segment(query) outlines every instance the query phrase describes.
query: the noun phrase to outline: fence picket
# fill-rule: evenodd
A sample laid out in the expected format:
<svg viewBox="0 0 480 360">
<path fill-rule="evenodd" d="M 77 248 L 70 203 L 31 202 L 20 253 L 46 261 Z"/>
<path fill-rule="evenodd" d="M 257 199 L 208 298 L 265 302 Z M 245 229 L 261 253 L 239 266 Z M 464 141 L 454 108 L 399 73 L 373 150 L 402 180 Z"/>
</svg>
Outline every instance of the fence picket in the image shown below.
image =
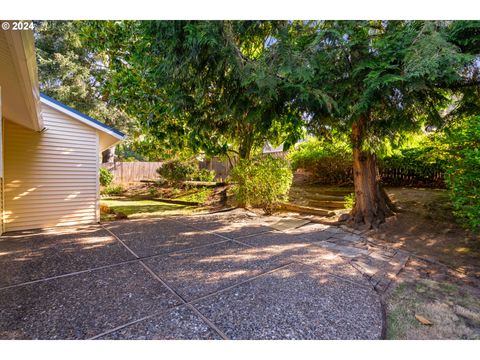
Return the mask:
<svg viewBox="0 0 480 360">
<path fill-rule="evenodd" d="M 116 162 L 114 163 L 105 163 L 100 165 L 106 168 L 111 171 L 114 175 L 115 183 L 124 184 L 131 182 L 137 182 L 143 180 L 154 180 L 158 179 L 158 175 L 155 170 L 162 165 L 162 162 Z"/>
</svg>

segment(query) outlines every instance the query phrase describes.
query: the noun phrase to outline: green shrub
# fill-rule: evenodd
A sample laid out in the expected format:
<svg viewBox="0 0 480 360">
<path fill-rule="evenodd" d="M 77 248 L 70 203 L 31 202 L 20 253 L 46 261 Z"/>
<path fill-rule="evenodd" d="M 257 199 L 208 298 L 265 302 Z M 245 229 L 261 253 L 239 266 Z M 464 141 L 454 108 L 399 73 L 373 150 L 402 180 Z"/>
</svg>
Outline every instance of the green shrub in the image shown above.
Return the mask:
<svg viewBox="0 0 480 360">
<path fill-rule="evenodd" d="M 288 157 L 291 162 L 293 169 L 297 169 L 300 168 L 308 170 L 315 171 L 319 164 L 319 162 L 323 162 L 327 159 L 340 159 L 342 164 L 346 159 L 351 166 L 351 147 L 347 138 L 338 136 L 331 140 L 320 139 L 315 137 L 311 137 L 306 141 L 302 143 L 289 153 Z"/>
<path fill-rule="evenodd" d="M 151 198 L 158 197 L 159 195 L 158 189 L 154 187 L 150 187 L 148 190 L 149 195 Z"/>
<path fill-rule="evenodd" d="M 347 138 L 338 136 L 331 141 L 312 137 L 305 142 L 301 144 L 289 153 L 288 157 L 292 164 L 293 169 L 301 168 L 312 173 L 317 183 L 328 184 L 343 185 L 353 183 L 352 170 L 352 161 L 351 148 Z"/>
<path fill-rule="evenodd" d="M 176 159 L 167 161 L 160 167 L 156 170 L 159 175 L 163 178 L 169 181 L 178 182 L 192 180 L 193 176 L 198 169 L 198 165 L 195 161 L 189 160 L 183 160 Z"/>
<path fill-rule="evenodd" d="M 454 215 L 458 217 L 463 224 L 475 232 L 480 232 L 480 117 L 473 117 L 466 120 L 452 128 L 447 130 L 446 142 L 448 143 L 448 149 L 447 168 L 445 176 L 446 182 L 451 193 L 451 197 L 454 209 Z"/>
<path fill-rule="evenodd" d="M 154 183 L 155 186 L 161 186 L 159 187 L 166 185 L 167 185 L 168 181 L 165 179 L 161 178 L 154 181 Z"/>
<path fill-rule="evenodd" d="M 346 209 L 353 209 L 353 208 L 355 204 L 355 193 L 350 193 L 350 194 L 345 196 L 344 198 L 345 202 L 344 207 Z"/>
<path fill-rule="evenodd" d="M 108 169 L 101 167 L 100 166 L 99 173 L 99 181 L 102 186 L 109 186 L 112 182 L 114 178 L 114 176 Z"/>
<path fill-rule="evenodd" d="M 407 186 L 405 185 L 436 187 L 445 187 L 441 177 L 433 176 L 439 173 L 443 173 L 445 169 L 445 158 L 439 150 L 441 144 L 433 142 L 428 136 L 424 136 L 405 147 L 380 153 L 378 161 L 379 170 L 383 176 L 384 183 L 396 186 Z M 313 175 L 316 182 L 324 184 L 346 185 L 353 184 L 352 159 L 352 151 L 347 139 L 337 135 L 331 140 L 312 138 L 301 144 L 288 155 L 294 169 L 300 168 L 308 171 Z M 396 172 L 391 173 L 392 169 L 401 171 L 401 176 Z"/>
<path fill-rule="evenodd" d="M 380 159 L 379 163 L 379 167 L 385 169 L 400 169 L 409 174 L 419 177 L 427 178 L 438 172 L 444 172 L 445 168 L 445 161 L 444 157 L 439 155 L 440 154 L 435 144 L 427 142 L 419 145 L 415 148 L 402 149 L 396 154 Z"/>
<path fill-rule="evenodd" d="M 120 195 L 125 191 L 122 185 L 112 185 L 105 187 L 101 190 L 101 194 L 104 195 Z"/>
<path fill-rule="evenodd" d="M 192 177 L 192 180 L 199 181 L 211 182 L 215 181 L 215 177 L 216 175 L 214 170 L 202 169 L 200 169 L 195 172 Z"/>
<path fill-rule="evenodd" d="M 233 192 L 240 206 L 249 205 L 262 208 L 266 214 L 271 214 L 281 200 L 286 200 L 288 193 L 292 183 L 293 176 L 291 168 L 288 162 L 283 159 L 268 156 L 254 160 L 240 160 L 231 172 L 231 179 L 236 183 L 233 188 Z"/>
<path fill-rule="evenodd" d="M 170 191 L 171 196 L 174 197 L 179 196 L 182 192 L 182 190 L 178 188 L 172 188 Z"/>
</svg>

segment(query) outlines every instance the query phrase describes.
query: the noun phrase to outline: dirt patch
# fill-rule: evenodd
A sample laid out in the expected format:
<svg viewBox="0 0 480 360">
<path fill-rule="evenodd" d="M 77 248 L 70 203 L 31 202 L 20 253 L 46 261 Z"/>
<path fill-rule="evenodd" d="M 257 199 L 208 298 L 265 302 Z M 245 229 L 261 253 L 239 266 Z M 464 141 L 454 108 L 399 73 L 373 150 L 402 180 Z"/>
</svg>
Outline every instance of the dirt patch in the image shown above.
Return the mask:
<svg viewBox="0 0 480 360">
<path fill-rule="evenodd" d="M 379 229 L 370 231 L 368 235 L 390 247 L 400 248 L 418 255 L 434 259 L 454 268 L 460 272 L 480 278 L 480 239 L 459 226 L 452 213 L 452 207 L 447 190 L 440 189 L 400 188 L 386 188 L 387 193 L 400 211 L 393 217 L 388 218 L 386 223 L 381 225 Z M 292 188 L 290 195 L 290 201 L 298 204 L 333 210 L 339 216 L 318 219 L 319 222 L 335 224 L 341 214 L 350 212 L 343 208 L 345 194 L 353 193 L 353 188 L 316 185 L 301 182 L 297 182 Z"/>
<path fill-rule="evenodd" d="M 457 271 L 480 279 L 480 239 L 459 226 L 452 214 L 452 207 L 446 190 L 398 188 L 388 188 L 387 192 L 400 211 L 394 216 L 388 219 L 386 223 L 381 225 L 378 230 L 372 230 L 368 235 L 392 247 L 401 248 L 423 257 L 436 260 L 453 268 Z"/>
<path fill-rule="evenodd" d="M 400 211 L 377 230 L 368 231 L 367 235 L 376 243 L 387 248 L 399 248 L 411 254 L 409 261 L 383 296 L 386 307 L 387 337 L 391 339 L 480 339 L 480 239 L 459 226 L 452 214 L 452 208 L 448 192 L 440 189 L 400 188 L 386 188 L 387 193 Z M 299 180 L 292 189 L 291 201 L 320 206 L 331 205 L 333 200 L 340 202 L 345 195 L 353 191 L 353 188 L 315 185 Z M 338 217 L 318 217 L 309 217 L 310 221 L 337 225 Z M 431 321 L 433 325 L 429 326 L 423 325 L 415 318 L 416 313 Z M 339 215 L 350 210 L 340 208 L 333 210 Z"/>
</svg>

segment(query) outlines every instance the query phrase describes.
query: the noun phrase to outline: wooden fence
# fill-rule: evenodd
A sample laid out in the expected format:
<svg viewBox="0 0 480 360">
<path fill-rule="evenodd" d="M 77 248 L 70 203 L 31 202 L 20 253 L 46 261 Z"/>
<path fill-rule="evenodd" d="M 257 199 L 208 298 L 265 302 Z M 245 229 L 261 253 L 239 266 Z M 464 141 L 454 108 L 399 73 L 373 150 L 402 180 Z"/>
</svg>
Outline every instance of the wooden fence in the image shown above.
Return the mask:
<svg viewBox="0 0 480 360">
<path fill-rule="evenodd" d="M 216 180 L 225 180 L 229 174 L 232 168 L 236 163 L 238 161 L 237 157 L 233 156 L 230 161 L 227 159 L 222 160 L 221 158 L 215 157 L 211 159 L 200 161 L 199 164 L 200 169 L 205 169 L 214 170 L 216 174 Z M 272 152 L 263 154 L 264 156 L 269 155 L 274 157 L 285 158 L 288 153 L 281 151 L 276 152 Z"/>
<path fill-rule="evenodd" d="M 385 185 L 392 186 L 420 187 L 435 188 L 445 188 L 443 173 L 438 171 L 427 175 L 422 176 L 413 173 L 404 169 L 394 168 L 384 168 L 380 166 L 379 170 L 382 181 Z M 353 172 L 352 165 L 348 161 L 344 164 L 331 164 L 327 162 L 324 164 L 324 168 L 318 169 L 316 174 L 311 174 L 312 180 L 325 185 L 340 185 L 353 184 Z M 200 163 L 200 168 L 207 168 L 216 172 L 216 179 L 223 180 L 229 175 L 232 167 L 228 160 L 221 160 L 216 157 L 211 160 L 205 160 Z M 263 155 L 269 155 L 280 158 L 286 158 L 287 152 L 273 152 Z M 237 159 L 232 159 L 234 165 Z"/>
<path fill-rule="evenodd" d="M 125 184 L 131 182 L 138 182 L 142 180 L 153 180 L 158 179 L 158 175 L 156 171 L 162 164 L 162 162 L 117 162 L 102 164 L 102 166 L 110 170 L 115 176 L 115 183 L 120 183 Z M 419 187 L 442 188 L 446 187 L 445 186 L 442 172 L 436 172 L 426 176 L 419 176 L 410 172 L 400 169 L 380 167 L 380 174 L 385 185 L 396 186 L 408 186 Z M 326 185 L 353 184 L 353 172 L 350 164 L 345 164 L 336 167 L 326 163 L 324 168 L 317 168 L 315 172 L 310 172 L 312 180 Z M 218 158 L 214 158 L 210 160 L 204 160 L 199 162 L 199 167 L 215 171 L 217 180 L 225 180 L 232 168 L 230 161 Z M 278 157 L 285 157 L 285 152 L 271 153 L 271 155 Z M 232 158 L 233 165 L 237 162 Z"/>
<path fill-rule="evenodd" d="M 199 162 L 199 168 L 202 169 L 214 170 L 216 175 L 216 180 L 222 181 L 226 179 L 232 168 L 232 164 L 231 166 L 229 159 L 223 160 L 219 158 L 215 157 L 208 160 L 206 159 Z M 232 158 L 232 163 L 235 164 L 236 160 Z"/>
<path fill-rule="evenodd" d="M 379 170 L 383 183 L 390 186 L 424 187 L 431 188 L 445 188 L 444 175 L 442 172 L 438 171 L 423 176 L 416 174 L 404 169 L 394 168 L 380 168 Z"/>
<path fill-rule="evenodd" d="M 153 180 L 158 179 L 158 175 L 156 171 L 162 164 L 162 162 L 117 162 L 113 163 L 105 163 L 101 165 L 111 171 L 114 175 L 114 183 L 124 184 L 132 182 L 138 182 L 142 180 Z"/>
</svg>

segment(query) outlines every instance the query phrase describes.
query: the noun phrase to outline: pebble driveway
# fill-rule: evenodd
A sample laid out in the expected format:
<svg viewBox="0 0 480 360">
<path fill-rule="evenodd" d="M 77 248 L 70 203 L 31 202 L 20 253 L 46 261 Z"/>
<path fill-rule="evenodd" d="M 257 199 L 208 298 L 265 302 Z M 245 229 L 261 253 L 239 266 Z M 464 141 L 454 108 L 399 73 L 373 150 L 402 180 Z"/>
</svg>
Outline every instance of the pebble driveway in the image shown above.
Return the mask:
<svg viewBox="0 0 480 360">
<path fill-rule="evenodd" d="M 68 229 L 9 233 L 0 238 L 0 339 L 381 339 L 384 331 L 384 315 L 380 298 L 409 257 L 399 251 L 378 247 L 361 234 L 341 228 L 288 218 L 256 216 L 236 211 L 222 214 L 142 220 L 128 220 Z"/>
</svg>

